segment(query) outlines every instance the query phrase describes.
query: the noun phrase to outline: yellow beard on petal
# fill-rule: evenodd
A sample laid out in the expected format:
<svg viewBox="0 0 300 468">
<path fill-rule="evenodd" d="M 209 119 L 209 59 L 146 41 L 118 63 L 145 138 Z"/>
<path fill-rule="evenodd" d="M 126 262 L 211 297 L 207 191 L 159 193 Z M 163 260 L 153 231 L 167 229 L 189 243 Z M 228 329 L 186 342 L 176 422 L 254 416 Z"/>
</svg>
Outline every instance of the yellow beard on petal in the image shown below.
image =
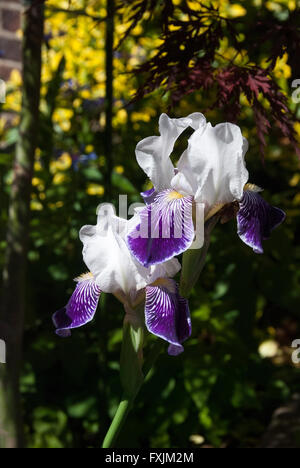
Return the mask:
<svg viewBox="0 0 300 468">
<path fill-rule="evenodd" d="M 89 279 L 92 279 L 94 277 L 92 273 L 90 272 L 86 272 L 88 273 L 85 273 L 74 279 L 75 282 L 80 282 L 85 281 Z"/>
<path fill-rule="evenodd" d="M 256 185 L 255 184 L 247 183 L 244 188 L 244 192 L 245 191 L 260 192 L 264 190 L 263 189 Z"/>
<path fill-rule="evenodd" d="M 184 198 L 184 196 L 178 192 L 174 190 L 175 191 L 173 191 L 168 194 L 168 198 L 170 201 L 178 199 Z"/>
</svg>

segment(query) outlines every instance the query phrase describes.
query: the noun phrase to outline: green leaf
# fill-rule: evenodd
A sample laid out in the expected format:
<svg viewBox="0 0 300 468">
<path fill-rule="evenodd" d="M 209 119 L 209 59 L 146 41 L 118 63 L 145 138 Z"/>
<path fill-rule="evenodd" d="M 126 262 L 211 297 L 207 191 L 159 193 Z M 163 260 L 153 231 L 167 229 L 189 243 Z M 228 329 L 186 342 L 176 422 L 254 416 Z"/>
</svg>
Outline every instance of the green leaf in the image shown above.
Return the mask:
<svg viewBox="0 0 300 468">
<path fill-rule="evenodd" d="M 83 169 L 83 171 L 82 171 L 85 178 L 92 181 L 103 181 L 103 176 L 99 169 L 95 167 L 90 167 Z"/>
<path fill-rule="evenodd" d="M 131 398 L 135 396 L 143 382 L 144 378 L 143 371 L 142 373 L 143 357 L 142 353 L 143 345 L 144 331 L 143 326 L 134 326 L 125 318 L 123 332 L 123 339 L 121 355 L 120 372 L 121 382 L 126 396 Z"/>
<path fill-rule="evenodd" d="M 112 175 L 112 183 L 114 187 L 128 194 L 136 194 L 137 192 L 136 188 L 134 186 L 126 177 L 121 174 L 114 172 Z"/>
<path fill-rule="evenodd" d="M 92 397 L 89 397 L 84 400 L 69 404 L 67 410 L 69 415 L 73 418 L 82 418 L 91 413 L 93 408 L 96 408 L 97 401 L 95 397 L 91 396 Z"/>
</svg>

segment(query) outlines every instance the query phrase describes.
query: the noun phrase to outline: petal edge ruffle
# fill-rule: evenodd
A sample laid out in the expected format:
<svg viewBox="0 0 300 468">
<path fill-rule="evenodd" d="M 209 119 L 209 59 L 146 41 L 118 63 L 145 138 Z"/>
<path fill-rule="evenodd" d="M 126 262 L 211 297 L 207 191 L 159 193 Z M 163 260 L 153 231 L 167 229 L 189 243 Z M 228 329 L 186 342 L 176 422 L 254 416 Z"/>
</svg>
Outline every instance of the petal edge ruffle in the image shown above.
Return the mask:
<svg viewBox="0 0 300 468">
<path fill-rule="evenodd" d="M 238 234 L 242 241 L 253 249 L 254 253 L 263 254 L 263 248 L 262 241 L 267 239 L 271 236 L 271 232 L 284 221 L 286 214 L 280 209 L 271 205 L 262 198 L 257 191 L 246 190 L 240 203 L 240 208 L 237 216 Z"/>
</svg>

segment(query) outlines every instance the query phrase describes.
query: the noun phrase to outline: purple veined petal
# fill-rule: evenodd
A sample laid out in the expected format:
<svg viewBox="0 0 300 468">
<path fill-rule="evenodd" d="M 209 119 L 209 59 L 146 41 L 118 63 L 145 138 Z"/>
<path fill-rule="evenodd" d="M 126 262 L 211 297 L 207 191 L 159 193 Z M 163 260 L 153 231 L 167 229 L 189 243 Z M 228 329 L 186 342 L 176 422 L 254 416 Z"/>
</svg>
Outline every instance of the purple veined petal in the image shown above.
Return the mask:
<svg viewBox="0 0 300 468">
<path fill-rule="evenodd" d="M 178 291 L 178 287 L 174 280 L 167 279 L 157 281 L 157 285 L 147 286 L 146 289 L 145 320 L 148 331 L 170 343 L 168 353 L 175 356 L 183 352 L 184 348 L 181 344 L 191 336 L 191 321 L 188 301 L 180 296 Z"/>
<path fill-rule="evenodd" d="M 142 196 L 144 201 L 146 205 L 149 205 L 153 203 L 157 194 L 157 193 L 154 187 L 144 192 L 141 192 L 141 196 Z"/>
<path fill-rule="evenodd" d="M 155 198 L 154 202 L 139 212 L 141 222 L 129 234 L 127 238 L 128 247 L 137 260 L 145 267 L 162 263 L 187 250 L 191 245 L 195 236 L 192 215 L 193 198 L 190 196 L 184 197 L 174 190 L 167 190 L 158 194 Z"/>
<path fill-rule="evenodd" d="M 56 327 L 56 335 L 63 337 L 67 337 L 71 335 L 71 329 L 80 327 L 86 324 L 92 320 L 95 314 L 98 304 L 101 292 L 99 287 L 96 284 L 93 278 L 90 274 L 87 274 L 77 279 L 78 283 L 73 294 L 65 307 L 59 310 L 54 314 L 52 319 L 55 327 Z"/>
<path fill-rule="evenodd" d="M 263 250 L 262 241 L 268 239 L 270 236 L 272 231 L 283 222 L 286 216 L 282 210 L 269 204 L 261 197 L 257 191 L 246 190 L 240 203 L 240 208 L 237 216 L 238 230 L 238 234 L 242 241 L 252 248 L 255 253 L 263 254 Z"/>
</svg>

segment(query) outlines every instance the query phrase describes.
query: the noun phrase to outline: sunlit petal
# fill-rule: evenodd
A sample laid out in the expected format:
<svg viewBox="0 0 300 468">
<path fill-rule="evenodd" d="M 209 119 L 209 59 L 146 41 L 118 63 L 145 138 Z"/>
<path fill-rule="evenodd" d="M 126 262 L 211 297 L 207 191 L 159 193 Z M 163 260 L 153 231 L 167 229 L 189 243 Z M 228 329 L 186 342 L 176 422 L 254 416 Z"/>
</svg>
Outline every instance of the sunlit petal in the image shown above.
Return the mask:
<svg viewBox="0 0 300 468">
<path fill-rule="evenodd" d="M 164 262 L 185 251 L 191 246 L 194 238 L 194 227 L 192 217 L 192 197 L 183 197 L 175 191 L 167 190 L 157 195 L 154 202 L 139 213 L 140 217 L 140 223 L 130 233 L 127 240 L 128 246 L 132 253 L 139 262 L 146 267 Z"/>
<path fill-rule="evenodd" d="M 182 180 L 188 181 L 193 190 L 196 202 L 200 202 L 205 204 L 208 211 L 213 205 L 228 203 L 241 199 L 243 195 L 243 189 L 248 179 L 248 172 L 245 165 L 244 157 L 248 146 L 247 142 L 243 137 L 239 127 L 230 123 L 224 123 L 213 127 L 209 122 L 205 127 L 201 127 L 193 133 L 189 141 L 188 149 L 183 155 L 178 164 L 178 169 L 186 178 Z"/>
<path fill-rule="evenodd" d="M 177 139 L 186 128 L 191 127 L 195 129 L 205 124 L 205 119 L 203 115 L 199 113 L 195 113 L 185 118 L 175 119 L 169 118 L 166 114 L 162 114 L 159 121 L 159 126 L 160 136 L 153 136 L 145 139 L 138 143 L 136 150 L 136 157 L 138 163 L 153 183 L 156 190 L 160 191 L 171 187 L 171 181 L 174 175 L 174 167 L 170 157 Z"/>
<path fill-rule="evenodd" d="M 140 221 L 139 215 L 136 215 L 128 221 L 117 217 L 108 211 L 106 214 L 104 212 L 98 216 L 98 222 L 96 226 L 84 226 L 80 232 L 80 238 L 84 245 L 83 252 L 83 258 L 89 270 L 93 273 L 96 283 L 103 292 L 117 294 L 121 292 L 132 299 L 134 299 L 135 294 L 149 284 L 153 283 L 158 277 L 173 276 L 180 270 L 180 265 L 178 261 L 174 259 L 162 265 L 145 267 L 132 255 L 128 248 L 126 241 L 128 233 L 135 230 Z"/>
</svg>

